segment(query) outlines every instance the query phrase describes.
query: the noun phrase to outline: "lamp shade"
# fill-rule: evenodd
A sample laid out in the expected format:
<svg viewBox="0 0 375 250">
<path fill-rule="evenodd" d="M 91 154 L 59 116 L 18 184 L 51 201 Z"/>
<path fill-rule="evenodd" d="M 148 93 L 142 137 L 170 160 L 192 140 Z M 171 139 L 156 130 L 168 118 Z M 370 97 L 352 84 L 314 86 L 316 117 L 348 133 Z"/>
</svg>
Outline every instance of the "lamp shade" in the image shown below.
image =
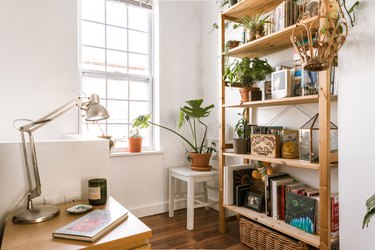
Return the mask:
<svg viewBox="0 0 375 250">
<path fill-rule="evenodd" d="M 99 104 L 100 100 L 98 95 L 94 94 L 93 93 L 90 97 L 90 100 L 89 105 L 86 111 L 86 118 L 84 118 L 88 121 L 96 121 L 105 119 L 109 118 L 109 114 L 106 108 L 103 106 Z"/>
</svg>

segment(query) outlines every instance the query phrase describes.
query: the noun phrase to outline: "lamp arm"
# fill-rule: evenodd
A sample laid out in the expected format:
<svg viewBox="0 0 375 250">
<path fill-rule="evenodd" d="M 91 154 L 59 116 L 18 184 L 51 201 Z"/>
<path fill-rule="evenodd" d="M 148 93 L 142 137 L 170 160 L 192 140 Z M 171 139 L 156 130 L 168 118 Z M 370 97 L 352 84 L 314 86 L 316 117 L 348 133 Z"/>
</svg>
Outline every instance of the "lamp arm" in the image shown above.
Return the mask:
<svg viewBox="0 0 375 250">
<path fill-rule="evenodd" d="M 22 133 L 22 131 L 30 133 L 45 125 L 46 124 L 51 121 L 62 115 L 68 111 L 76 106 L 79 106 L 83 110 L 88 102 L 83 102 L 81 97 L 79 96 L 73 100 L 65 104 L 59 108 L 53 111 L 39 119 L 23 126 L 18 129 L 21 131 Z"/>
<path fill-rule="evenodd" d="M 28 185 L 29 193 L 28 200 L 30 200 L 41 195 L 41 185 L 36 153 L 35 146 L 35 142 L 33 137 L 32 132 L 45 125 L 51 121 L 62 115 L 74 107 L 78 106 L 82 109 L 86 108 L 89 102 L 83 102 L 81 97 L 78 96 L 73 100 L 65 104 L 59 108 L 53 111 L 39 119 L 30 123 L 20 127 L 19 130 L 21 132 L 22 146 L 23 153 L 25 164 L 27 176 Z M 33 175 L 35 184 L 34 188 L 31 176 L 32 176 L 30 167 L 32 166 L 33 170 Z M 29 145 L 27 145 L 25 134 L 26 132 L 28 135 L 28 139 Z M 29 201 L 27 205 L 31 204 Z"/>
</svg>

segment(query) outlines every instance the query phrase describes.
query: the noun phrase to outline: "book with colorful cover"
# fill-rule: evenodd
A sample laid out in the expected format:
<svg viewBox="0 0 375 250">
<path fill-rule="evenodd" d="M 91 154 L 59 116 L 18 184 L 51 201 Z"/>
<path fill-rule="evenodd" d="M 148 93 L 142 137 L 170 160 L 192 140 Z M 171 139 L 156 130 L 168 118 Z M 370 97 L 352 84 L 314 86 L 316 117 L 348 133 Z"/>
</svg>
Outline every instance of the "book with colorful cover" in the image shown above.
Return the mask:
<svg viewBox="0 0 375 250">
<path fill-rule="evenodd" d="M 128 215 L 127 210 L 120 210 L 112 211 L 104 209 L 97 209 L 81 217 L 61 228 L 53 232 L 53 237 L 93 242 L 100 238 L 122 222 L 127 219 Z"/>
<path fill-rule="evenodd" d="M 305 231 L 314 235 L 316 226 L 316 200 L 312 198 L 300 195 L 295 193 L 290 192 L 286 194 L 286 199 L 285 203 L 286 207 L 285 216 L 285 221 L 286 223 Z"/>
</svg>

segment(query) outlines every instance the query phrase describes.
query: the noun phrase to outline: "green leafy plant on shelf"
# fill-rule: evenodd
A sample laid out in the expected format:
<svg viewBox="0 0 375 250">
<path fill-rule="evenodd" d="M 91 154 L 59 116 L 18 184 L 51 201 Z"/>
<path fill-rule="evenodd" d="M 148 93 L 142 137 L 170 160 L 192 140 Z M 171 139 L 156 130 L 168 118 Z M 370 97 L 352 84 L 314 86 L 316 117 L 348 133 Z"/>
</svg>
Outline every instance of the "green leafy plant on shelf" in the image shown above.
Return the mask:
<svg viewBox="0 0 375 250">
<path fill-rule="evenodd" d="M 246 57 L 242 59 L 236 59 L 225 67 L 223 76 L 223 80 L 227 81 L 230 86 L 237 84 L 241 87 L 248 87 L 250 88 L 258 81 L 266 80 L 265 79 L 267 75 L 273 72 L 272 66 L 265 60 L 257 58 L 251 59 Z"/>
<path fill-rule="evenodd" d="M 269 16 L 269 15 L 263 16 L 265 15 L 261 12 L 253 15 L 253 17 L 245 16 L 244 16 L 236 21 L 239 23 L 233 25 L 233 28 L 236 29 L 239 27 L 243 27 L 244 29 L 248 31 L 249 35 L 248 41 L 252 41 L 265 35 L 265 25 L 268 23 L 272 23 L 268 20 Z"/>
</svg>

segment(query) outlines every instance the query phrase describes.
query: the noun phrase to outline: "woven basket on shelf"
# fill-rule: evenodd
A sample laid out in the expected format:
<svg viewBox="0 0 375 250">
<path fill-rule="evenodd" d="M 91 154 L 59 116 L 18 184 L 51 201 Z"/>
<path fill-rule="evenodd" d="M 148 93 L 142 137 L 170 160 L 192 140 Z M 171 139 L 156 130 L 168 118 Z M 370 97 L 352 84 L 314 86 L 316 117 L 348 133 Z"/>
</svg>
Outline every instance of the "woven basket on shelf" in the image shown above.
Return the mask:
<svg viewBox="0 0 375 250">
<path fill-rule="evenodd" d="M 239 223 L 240 225 L 240 241 L 244 244 L 255 250 L 306 250 L 307 248 L 306 244 L 300 241 L 296 241 L 281 234 L 244 218 L 241 218 Z"/>
</svg>

